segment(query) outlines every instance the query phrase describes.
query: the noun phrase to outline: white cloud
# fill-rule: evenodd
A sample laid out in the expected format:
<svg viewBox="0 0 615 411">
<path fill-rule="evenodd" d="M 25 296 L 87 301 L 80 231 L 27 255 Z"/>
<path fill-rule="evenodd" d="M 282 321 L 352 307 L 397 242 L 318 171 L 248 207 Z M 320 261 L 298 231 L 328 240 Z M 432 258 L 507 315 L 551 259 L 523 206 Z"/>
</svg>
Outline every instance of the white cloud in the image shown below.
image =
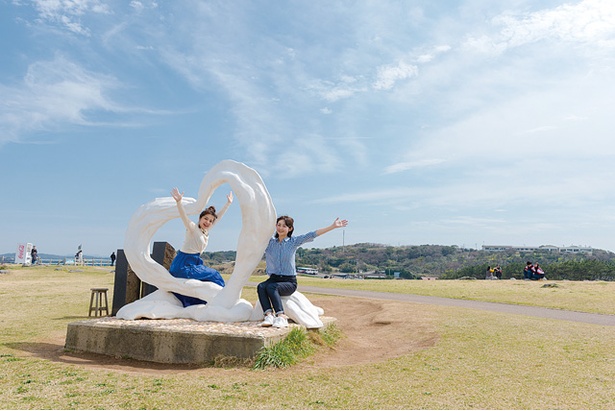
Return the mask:
<svg viewBox="0 0 615 411">
<path fill-rule="evenodd" d="M 84 27 L 80 19 L 90 13 L 99 14 L 111 14 L 111 10 L 109 6 L 100 0 L 34 0 L 33 3 L 41 19 L 50 23 L 58 23 L 74 33 L 89 36 L 91 31 L 86 27 Z"/>
<path fill-rule="evenodd" d="M 492 24 L 497 27 L 501 27 L 500 32 L 495 37 L 482 36 L 478 37 L 470 36 L 466 41 L 466 47 L 486 52 L 492 52 L 500 53 L 511 47 L 517 47 L 539 41 L 546 40 L 562 40 L 568 42 L 582 43 L 586 46 L 593 47 L 615 47 L 615 3 L 609 0 L 586 0 L 575 4 L 565 4 L 555 8 L 531 13 L 505 13 L 492 19 Z"/>
<path fill-rule="evenodd" d="M 91 117 L 92 111 L 125 112 L 130 110 L 120 106 L 109 97 L 110 92 L 120 87 L 117 80 L 109 76 L 87 70 L 78 64 L 61 56 L 57 56 L 54 60 L 37 62 L 30 65 L 22 84 L 10 86 L 0 86 L 0 93 L 3 97 L 0 103 L 0 143 L 11 141 L 19 141 L 32 132 L 66 127 L 66 124 L 77 125 L 85 125 L 102 124 Z"/>
<path fill-rule="evenodd" d="M 335 87 L 323 89 L 320 93 L 323 99 L 329 102 L 335 102 L 342 99 L 350 98 L 358 92 L 364 91 L 366 89 L 355 89 L 347 87 L 341 86 L 335 86 Z"/>
<path fill-rule="evenodd" d="M 431 166 L 438 165 L 446 161 L 446 160 L 438 158 L 431 158 L 429 159 L 418 159 L 415 161 L 410 161 L 398 163 L 386 167 L 384 173 L 389 174 L 397 173 L 409 170 L 418 168 L 422 168 Z"/>
<path fill-rule="evenodd" d="M 377 77 L 372 86 L 375 90 L 391 90 L 397 81 L 404 80 L 415 76 L 418 74 L 418 70 L 417 66 L 406 63 L 400 60 L 397 64 L 380 66 L 377 70 Z"/>
<path fill-rule="evenodd" d="M 355 192 L 350 192 L 340 193 L 334 196 L 316 199 L 313 200 L 309 203 L 318 204 L 332 204 L 355 203 L 359 202 L 364 203 L 378 203 L 387 202 L 393 199 L 401 199 L 414 197 L 418 197 L 421 192 L 417 189 L 409 189 L 406 187 L 396 187 L 394 188 L 366 190 Z"/>
<path fill-rule="evenodd" d="M 131 1 L 130 2 L 130 7 L 132 7 L 135 11 L 140 12 L 142 12 L 145 8 L 145 6 L 141 1 L 133 0 Z"/>
<path fill-rule="evenodd" d="M 302 175 L 307 175 L 317 173 L 323 173 L 327 174 L 333 172 L 339 168 L 340 164 L 340 159 L 331 145 L 321 136 L 312 134 L 298 138 L 289 138 L 280 151 L 275 163 L 269 167 L 277 174 L 279 178 L 291 178 Z"/>
</svg>

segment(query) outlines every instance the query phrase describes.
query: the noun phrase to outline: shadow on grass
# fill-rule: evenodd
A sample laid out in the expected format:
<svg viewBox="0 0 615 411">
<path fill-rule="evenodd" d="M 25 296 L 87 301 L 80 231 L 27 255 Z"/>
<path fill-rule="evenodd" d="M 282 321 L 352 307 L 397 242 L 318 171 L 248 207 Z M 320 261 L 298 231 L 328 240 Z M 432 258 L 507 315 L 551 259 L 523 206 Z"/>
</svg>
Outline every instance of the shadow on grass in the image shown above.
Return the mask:
<svg viewBox="0 0 615 411">
<path fill-rule="evenodd" d="M 121 358 L 117 358 L 101 354 L 67 351 L 62 344 L 55 343 L 35 342 L 15 342 L 4 344 L 6 347 L 27 353 L 27 356 L 34 357 L 58 363 L 65 364 L 83 366 L 93 368 L 103 368 L 107 370 L 111 370 L 115 369 L 125 371 L 131 371 L 142 373 L 171 372 L 175 371 L 179 372 L 207 368 L 212 368 L 213 366 L 205 364 L 164 364 Z"/>
</svg>

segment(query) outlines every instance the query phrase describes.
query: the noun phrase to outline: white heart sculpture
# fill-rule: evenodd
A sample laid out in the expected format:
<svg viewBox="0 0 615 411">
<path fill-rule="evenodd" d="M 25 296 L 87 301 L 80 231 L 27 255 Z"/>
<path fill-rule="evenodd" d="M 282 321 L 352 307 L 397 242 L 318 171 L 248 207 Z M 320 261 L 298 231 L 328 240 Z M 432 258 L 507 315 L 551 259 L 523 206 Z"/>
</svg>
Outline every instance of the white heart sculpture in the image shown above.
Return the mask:
<svg viewBox="0 0 615 411">
<path fill-rule="evenodd" d="M 232 322 L 263 318 L 259 303 L 254 309 L 249 302 L 240 298 L 242 289 L 261 260 L 276 223 L 276 213 L 270 196 L 259 174 L 244 164 L 231 160 L 224 160 L 212 168 L 205 176 L 200 186 L 197 200 L 184 197 L 183 204 L 188 215 L 197 214 L 205 207 L 214 191 L 222 184 L 228 183 L 240 203 L 242 214 L 242 227 L 238 241 L 234 270 L 224 288 L 211 282 L 174 277 L 163 267 L 150 257 L 150 242 L 157 230 L 170 220 L 179 217 L 175 200 L 171 197 L 159 198 L 140 207 L 130 220 L 125 238 L 124 251 L 131 268 L 142 281 L 156 286 L 158 290 L 141 299 L 124 306 L 117 312 L 116 317 L 128 320 L 143 318 L 159 319 L 190 318 L 199 321 L 209 321 Z M 313 306 L 301 293 L 295 292 L 292 296 L 284 298 L 285 311 L 291 319 L 309 328 L 317 328 L 323 326 L 318 316 L 323 314 L 323 309 Z M 195 305 L 184 308 L 171 292 L 194 297 L 207 301 L 206 305 Z"/>
</svg>

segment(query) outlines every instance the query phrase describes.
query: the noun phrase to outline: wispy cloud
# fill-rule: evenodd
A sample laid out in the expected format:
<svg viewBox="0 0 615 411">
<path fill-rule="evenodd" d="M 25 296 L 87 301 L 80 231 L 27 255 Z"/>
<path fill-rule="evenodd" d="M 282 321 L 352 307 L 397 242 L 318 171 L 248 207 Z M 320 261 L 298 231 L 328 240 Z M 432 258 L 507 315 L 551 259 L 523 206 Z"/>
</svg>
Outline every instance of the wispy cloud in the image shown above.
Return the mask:
<svg viewBox="0 0 615 411">
<path fill-rule="evenodd" d="M 566 4 L 550 9 L 527 13 L 508 13 L 502 14 L 492 19 L 492 24 L 501 30 L 494 36 L 469 36 L 465 43 L 467 47 L 479 49 L 486 52 L 493 51 L 500 53 L 507 49 L 545 40 L 563 41 L 573 43 L 580 43 L 591 48 L 615 47 L 615 4 L 608 0 L 587 0 L 574 4 Z"/>
<path fill-rule="evenodd" d="M 86 17 L 90 14 L 112 14 L 111 8 L 105 2 L 98 0 L 33 0 L 33 4 L 37 11 L 41 20 L 51 24 L 57 24 L 76 34 L 87 36 L 91 33 L 90 29 L 81 22 L 81 18 Z"/>
<path fill-rule="evenodd" d="M 433 166 L 444 163 L 446 160 L 438 158 L 433 158 L 429 159 L 419 159 L 415 161 L 411 161 L 398 163 L 391 165 L 385 168 L 384 173 L 387 174 L 399 173 L 400 172 L 418 168 L 422 168 L 426 167 Z"/>
<path fill-rule="evenodd" d="M 0 94 L 4 96 L 0 105 L 0 142 L 20 140 L 23 135 L 36 131 L 61 127 L 65 124 L 80 125 L 94 124 L 96 120 L 90 119 L 88 113 L 93 110 L 113 111 L 120 109 L 106 94 L 111 90 L 118 87 L 118 82 L 112 77 L 89 71 L 61 56 L 56 56 L 54 60 L 34 63 L 29 67 L 22 84 L 7 86 L 0 86 Z"/>
<path fill-rule="evenodd" d="M 376 90 L 390 90 L 395 84 L 398 81 L 410 78 L 416 76 L 418 73 L 418 67 L 401 61 L 395 64 L 378 67 L 376 79 L 372 86 Z"/>
<path fill-rule="evenodd" d="M 88 127 L 136 127 L 144 125 L 133 115 L 141 115 L 145 117 L 166 116 L 171 115 L 172 111 L 153 109 L 146 107 L 132 106 L 119 102 L 116 95 L 118 91 L 125 88 L 123 83 L 113 76 L 86 69 L 83 65 L 58 54 L 52 60 L 40 61 L 31 64 L 21 82 L 10 85 L 0 85 L 0 93 L 3 97 L 0 103 L 0 145 L 9 142 L 34 142 L 29 138 L 33 133 L 44 132 L 54 132 L 71 128 L 75 126 Z M 127 115 L 133 116 L 130 120 L 126 120 Z"/>
</svg>

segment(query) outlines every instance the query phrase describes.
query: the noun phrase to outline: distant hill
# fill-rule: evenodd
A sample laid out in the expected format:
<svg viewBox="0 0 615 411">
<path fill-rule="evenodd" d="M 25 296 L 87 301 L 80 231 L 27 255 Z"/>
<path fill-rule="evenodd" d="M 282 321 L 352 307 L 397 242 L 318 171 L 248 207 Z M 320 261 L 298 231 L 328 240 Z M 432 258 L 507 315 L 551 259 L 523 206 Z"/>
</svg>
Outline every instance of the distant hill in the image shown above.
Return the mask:
<svg viewBox="0 0 615 411">
<path fill-rule="evenodd" d="M 381 273 L 393 278 L 397 274 L 400 278 L 415 279 L 427 276 L 448 279 L 467 277 L 483 279 L 488 266 L 501 265 L 504 279 L 514 277 L 520 279 L 526 261 L 539 262 L 547 274 L 547 279 L 594 280 L 615 280 L 615 253 L 603 250 L 595 249 L 590 253 L 564 253 L 553 251 L 520 252 L 516 250 L 488 251 L 462 248 L 455 246 L 431 245 L 399 246 L 395 247 L 378 244 L 362 243 L 343 247 L 299 249 L 297 253 L 296 265 L 317 268 L 320 273 L 333 273 L 337 272 L 361 274 L 370 273 Z M 206 264 L 213 265 L 235 260 L 235 251 L 207 252 L 203 255 Z"/>
</svg>

